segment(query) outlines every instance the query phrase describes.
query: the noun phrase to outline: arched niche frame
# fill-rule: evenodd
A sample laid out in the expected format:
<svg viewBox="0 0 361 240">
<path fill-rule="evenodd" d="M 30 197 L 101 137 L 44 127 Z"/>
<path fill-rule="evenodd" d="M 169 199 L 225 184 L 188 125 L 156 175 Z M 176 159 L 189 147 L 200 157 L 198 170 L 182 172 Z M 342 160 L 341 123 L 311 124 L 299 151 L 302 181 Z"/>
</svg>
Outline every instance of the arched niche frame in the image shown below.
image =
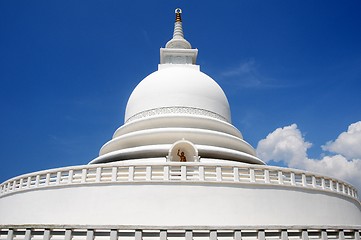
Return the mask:
<svg viewBox="0 0 361 240">
<path fill-rule="evenodd" d="M 171 147 L 168 153 L 167 160 L 167 161 L 178 162 L 197 162 L 199 161 L 198 150 L 192 142 L 183 139 L 174 143 Z"/>
</svg>

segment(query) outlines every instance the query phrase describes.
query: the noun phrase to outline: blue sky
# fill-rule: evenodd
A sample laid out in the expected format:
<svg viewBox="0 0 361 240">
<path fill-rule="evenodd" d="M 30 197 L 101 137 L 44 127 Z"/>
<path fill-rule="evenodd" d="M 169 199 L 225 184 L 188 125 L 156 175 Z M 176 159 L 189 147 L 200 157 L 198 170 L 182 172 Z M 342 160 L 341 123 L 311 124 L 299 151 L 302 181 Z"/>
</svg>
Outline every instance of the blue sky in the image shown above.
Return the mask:
<svg viewBox="0 0 361 240">
<path fill-rule="evenodd" d="M 233 123 L 243 134 L 246 140 L 256 148 L 260 142 L 277 129 L 290 130 L 307 150 L 306 158 L 320 161 L 326 156 L 345 155 L 349 162 L 356 162 L 361 169 L 361 154 L 343 154 L 349 150 L 323 147 L 328 141 L 335 141 L 352 124 L 361 121 L 361 1 L 316 1 L 312 0 L 294 1 L 210 1 L 96 1 L 92 0 L 82 1 L 0 1 L 0 106 L 1 110 L 0 127 L 0 182 L 23 173 L 64 166 L 85 164 L 96 157 L 101 146 L 110 139 L 115 129 L 122 124 L 127 100 L 133 89 L 141 80 L 156 69 L 159 62 L 159 50 L 171 37 L 173 29 L 174 10 L 177 6 L 183 9 L 183 25 L 186 39 L 199 50 L 198 61 L 202 71 L 214 78 L 225 91 L 231 106 Z M 265 157 L 269 163 L 284 166 L 297 166 L 311 171 L 310 167 L 294 165 L 275 153 L 273 159 Z M 361 138 L 354 138 L 353 144 L 361 147 Z M 263 147 L 262 157 L 268 153 Z"/>
</svg>

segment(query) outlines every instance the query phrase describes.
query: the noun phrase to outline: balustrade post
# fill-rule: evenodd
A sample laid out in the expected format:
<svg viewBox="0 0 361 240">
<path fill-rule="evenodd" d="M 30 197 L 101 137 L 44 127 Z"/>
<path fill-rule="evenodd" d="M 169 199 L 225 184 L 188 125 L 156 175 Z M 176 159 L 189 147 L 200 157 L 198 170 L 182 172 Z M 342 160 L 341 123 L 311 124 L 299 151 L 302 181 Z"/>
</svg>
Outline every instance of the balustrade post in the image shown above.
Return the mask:
<svg viewBox="0 0 361 240">
<path fill-rule="evenodd" d="M 87 170 L 85 167 L 83 170 L 82 168 L 81 182 L 81 183 L 85 183 L 86 181 L 87 174 Z"/>
<path fill-rule="evenodd" d="M 31 229 L 26 229 L 25 232 L 24 240 L 30 240 L 31 238 Z"/>
<path fill-rule="evenodd" d="M 234 179 L 235 182 L 239 182 L 240 181 L 239 178 L 239 168 L 237 167 L 233 167 L 233 171 Z"/>
<path fill-rule="evenodd" d="M 71 240 L 72 238 L 72 230 L 70 229 L 66 229 L 65 231 L 65 235 L 64 239 L 67 240 Z"/>
<path fill-rule="evenodd" d="M 151 170 L 151 167 L 153 166 L 146 166 L 146 181 L 151 181 L 152 176 L 151 175 L 152 168 Z"/>
<path fill-rule="evenodd" d="M 290 173 L 290 179 L 291 177 L 290 181 L 291 179 L 291 185 L 295 185 L 295 173 L 293 172 Z"/>
<path fill-rule="evenodd" d="M 282 171 L 278 171 L 278 180 L 280 185 L 284 184 L 283 183 L 283 175 Z"/>
<path fill-rule="evenodd" d="M 309 240 L 309 238 L 307 230 L 302 230 L 302 240 Z"/>
<path fill-rule="evenodd" d="M 360 240 L 360 234 L 359 230 L 356 230 L 355 233 L 355 240 Z"/>
<path fill-rule="evenodd" d="M 117 240 L 118 238 L 118 231 L 114 229 L 113 228 L 110 232 L 110 240 Z"/>
<path fill-rule="evenodd" d="M 200 181 L 204 181 L 205 180 L 204 167 L 205 166 L 199 166 L 199 179 Z"/>
<path fill-rule="evenodd" d="M 165 165 L 163 168 L 163 179 L 166 181 L 170 180 L 169 179 L 169 165 Z"/>
<path fill-rule="evenodd" d="M 40 175 L 38 175 L 40 174 L 36 175 L 35 183 L 35 187 L 38 187 L 39 185 L 40 179 Z"/>
<path fill-rule="evenodd" d="M 241 231 L 240 230 L 236 230 L 235 232 L 234 230 L 234 240 L 241 240 L 242 239 L 241 235 Z"/>
<path fill-rule="evenodd" d="M 222 180 L 222 170 L 220 166 L 216 166 L 216 181 L 221 182 Z"/>
<path fill-rule="evenodd" d="M 73 172 L 74 174 L 73 170 L 70 170 L 68 173 L 68 184 L 71 184 L 73 181 Z"/>
<path fill-rule="evenodd" d="M 161 230 L 160 233 L 160 240 L 167 240 L 167 231 L 165 230 Z"/>
<path fill-rule="evenodd" d="M 57 172 L 56 181 L 56 185 L 59 185 L 61 181 L 61 172 L 59 172 L 61 171 Z"/>
<path fill-rule="evenodd" d="M 193 232 L 190 230 L 186 230 L 185 235 L 185 240 L 193 240 Z"/>
<path fill-rule="evenodd" d="M 331 179 L 329 180 L 330 184 L 330 190 L 333 191 L 334 191 L 334 189 L 333 180 Z"/>
<path fill-rule="evenodd" d="M 315 188 L 316 188 L 316 177 L 314 176 L 312 176 L 312 187 Z"/>
<path fill-rule="evenodd" d="M 129 166 L 129 170 L 128 175 L 129 173 L 128 177 L 128 181 L 134 181 L 134 166 Z"/>
<path fill-rule="evenodd" d="M 101 180 L 101 176 L 102 168 L 101 167 L 97 167 L 96 170 L 96 177 L 95 181 L 98 182 L 102 181 Z"/>
<path fill-rule="evenodd" d="M 46 176 L 45 186 L 48 186 L 50 181 L 50 173 L 47 173 Z"/>
<path fill-rule="evenodd" d="M 136 230 L 135 233 L 135 240 L 142 240 L 142 230 Z"/>
<path fill-rule="evenodd" d="M 265 240 L 265 231 L 263 230 L 259 230 L 258 233 L 258 240 Z"/>
<path fill-rule="evenodd" d="M 255 181 L 255 173 L 253 168 L 250 168 L 250 182 L 254 183 Z"/>
<path fill-rule="evenodd" d="M 31 179 L 30 175 L 27 179 L 27 188 L 30 188 L 31 183 Z"/>
<path fill-rule="evenodd" d="M 86 240 L 93 240 L 94 238 L 94 230 L 90 229 L 87 230 Z"/>
<path fill-rule="evenodd" d="M 306 187 L 307 185 L 306 175 L 303 173 L 302 174 L 302 186 Z"/>
<path fill-rule="evenodd" d="M 264 171 L 264 177 L 265 183 L 269 184 L 270 182 L 270 178 L 269 171 L 270 170 L 266 169 Z"/>
<path fill-rule="evenodd" d="M 322 230 L 321 233 L 321 240 L 328 240 L 327 234 L 326 230 Z"/>
<path fill-rule="evenodd" d="M 115 167 L 112 167 L 112 171 L 111 180 L 112 182 L 116 182 L 117 180 L 117 169 L 119 168 Z"/>
<path fill-rule="evenodd" d="M 345 240 L 344 232 L 345 231 L 341 230 L 339 232 L 339 240 Z"/>
<path fill-rule="evenodd" d="M 19 185 L 19 189 L 22 189 L 23 187 L 23 183 L 24 179 L 22 178 L 21 177 Z"/>
<path fill-rule="evenodd" d="M 44 229 L 43 240 L 50 240 L 50 229 Z"/>
<path fill-rule="evenodd" d="M 7 240 L 13 240 L 14 234 L 14 230 L 13 229 L 9 229 L 8 232 L 7 236 Z"/>
<path fill-rule="evenodd" d="M 287 230 L 283 229 L 282 231 L 281 229 L 281 240 L 288 240 L 288 234 Z"/>
<path fill-rule="evenodd" d="M 217 231 L 215 230 L 210 230 L 210 240 L 217 240 Z"/>
<path fill-rule="evenodd" d="M 185 165 L 182 165 L 181 168 L 181 179 L 182 181 L 186 181 L 187 179 L 187 170 Z"/>
</svg>

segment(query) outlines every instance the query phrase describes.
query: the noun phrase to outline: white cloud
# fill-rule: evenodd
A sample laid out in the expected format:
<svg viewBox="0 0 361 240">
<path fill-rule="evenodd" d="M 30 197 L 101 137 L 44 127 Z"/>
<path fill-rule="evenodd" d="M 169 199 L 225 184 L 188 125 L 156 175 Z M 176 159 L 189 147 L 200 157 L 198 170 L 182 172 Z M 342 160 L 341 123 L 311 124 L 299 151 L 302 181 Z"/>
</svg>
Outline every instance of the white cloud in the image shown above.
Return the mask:
<svg viewBox="0 0 361 240">
<path fill-rule="evenodd" d="M 305 159 L 304 165 L 303 169 L 310 171 L 321 173 L 329 176 L 338 178 L 348 182 L 358 188 L 358 192 L 361 193 L 361 179 L 360 175 L 361 169 L 361 159 L 348 159 L 343 156 L 338 154 L 333 156 L 326 156 L 319 160 L 315 159 Z"/>
<path fill-rule="evenodd" d="M 256 62 L 255 59 L 252 58 L 245 61 L 243 61 L 237 65 L 229 68 L 220 73 L 220 77 L 226 80 L 233 85 L 248 88 L 282 88 L 287 86 L 282 84 L 279 80 L 274 79 L 264 74 L 261 68 L 261 65 Z"/>
<path fill-rule="evenodd" d="M 257 150 L 258 156 L 266 162 L 272 160 L 276 162 L 282 162 L 286 163 L 289 167 L 297 167 L 307 156 L 307 149 L 311 147 L 311 143 L 305 141 L 301 134 L 300 130 L 298 129 L 296 124 L 292 124 L 292 125 L 277 129 L 266 137 L 266 139 L 261 140 L 258 144 Z"/>
<path fill-rule="evenodd" d="M 327 143 L 323 146 L 322 147 L 323 150 L 332 152 L 340 154 L 348 158 L 361 158 L 361 121 L 354 123 L 349 126 L 347 132 L 345 132 L 341 133 L 335 141 L 331 141 Z"/>
<path fill-rule="evenodd" d="M 222 73 L 223 76 L 238 76 L 244 74 L 249 74 L 256 71 L 255 63 L 254 59 L 250 59 L 249 61 L 243 62 L 237 66 Z"/>
<path fill-rule="evenodd" d="M 225 71 L 221 73 L 221 76 L 225 78 L 230 78 L 235 79 L 238 81 L 236 83 L 244 87 L 259 87 L 263 84 L 260 76 L 259 76 L 255 61 L 254 59 L 250 59 L 250 60 L 243 62 L 236 66 L 232 68 L 230 68 Z"/>
<path fill-rule="evenodd" d="M 359 189 L 359 193 L 361 193 L 361 179 L 360 175 L 361 171 L 361 121 L 360 121 L 350 125 L 347 131 L 340 134 L 338 138 L 334 141 L 330 141 L 321 148 L 325 151 L 336 153 L 335 155 L 326 155 L 320 159 L 312 159 L 308 157 L 307 150 L 311 147 L 311 143 L 307 142 L 302 135 L 296 124 L 277 129 L 271 133 L 264 139 L 259 142 L 257 148 L 258 157 L 267 162 L 271 161 L 279 162 L 283 162 L 289 167 L 303 169 L 309 171 L 316 172 L 341 179 L 349 182 Z"/>
</svg>

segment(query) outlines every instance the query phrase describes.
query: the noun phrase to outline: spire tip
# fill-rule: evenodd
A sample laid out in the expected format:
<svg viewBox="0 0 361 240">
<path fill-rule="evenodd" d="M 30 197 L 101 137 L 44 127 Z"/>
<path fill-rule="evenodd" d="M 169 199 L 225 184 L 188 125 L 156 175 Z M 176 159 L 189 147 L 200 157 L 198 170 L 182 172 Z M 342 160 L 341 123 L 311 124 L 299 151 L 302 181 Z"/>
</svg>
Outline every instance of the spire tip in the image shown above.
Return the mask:
<svg viewBox="0 0 361 240">
<path fill-rule="evenodd" d="M 176 17 L 175 22 L 182 22 L 181 17 L 182 10 L 180 8 L 176 8 L 175 11 Z"/>
</svg>

